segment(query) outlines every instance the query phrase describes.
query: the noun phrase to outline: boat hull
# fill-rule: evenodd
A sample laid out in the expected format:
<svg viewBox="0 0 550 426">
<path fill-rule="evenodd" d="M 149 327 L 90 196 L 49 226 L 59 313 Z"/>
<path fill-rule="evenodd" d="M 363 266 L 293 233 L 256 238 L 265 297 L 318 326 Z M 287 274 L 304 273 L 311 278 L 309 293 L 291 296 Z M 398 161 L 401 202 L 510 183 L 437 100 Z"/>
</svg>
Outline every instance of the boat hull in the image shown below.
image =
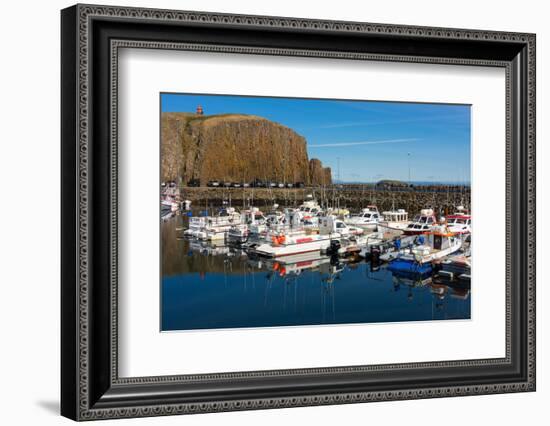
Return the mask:
<svg viewBox="0 0 550 426">
<path fill-rule="evenodd" d="M 395 274 L 424 276 L 432 273 L 433 269 L 432 265 L 429 263 L 419 263 L 412 260 L 398 258 L 391 261 L 388 266 L 388 270 Z"/>
<path fill-rule="evenodd" d="M 278 258 L 316 252 L 321 252 L 321 250 L 326 250 L 330 245 L 330 238 L 316 240 L 309 242 L 299 243 L 276 246 L 266 243 L 251 248 L 251 251 L 255 254 L 271 258 Z"/>
</svg>

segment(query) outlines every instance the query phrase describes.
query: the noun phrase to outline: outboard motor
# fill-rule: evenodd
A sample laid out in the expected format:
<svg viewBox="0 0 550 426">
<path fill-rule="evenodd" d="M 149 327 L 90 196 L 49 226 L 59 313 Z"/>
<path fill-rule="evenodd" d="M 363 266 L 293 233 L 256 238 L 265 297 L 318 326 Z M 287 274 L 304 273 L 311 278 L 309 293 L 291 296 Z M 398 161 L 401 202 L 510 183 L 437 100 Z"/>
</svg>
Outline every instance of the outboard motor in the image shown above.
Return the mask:
<svg viewBox="0 0 550 426">
<path fill-rule="evenodd" d="M 341 244 L 339 240 L 331 240 L 330 245 L 327 249 L 327 254 L 331 256 L 337 255 L 338 254 L 338 250 L 341 248 Z"/>
</svg>

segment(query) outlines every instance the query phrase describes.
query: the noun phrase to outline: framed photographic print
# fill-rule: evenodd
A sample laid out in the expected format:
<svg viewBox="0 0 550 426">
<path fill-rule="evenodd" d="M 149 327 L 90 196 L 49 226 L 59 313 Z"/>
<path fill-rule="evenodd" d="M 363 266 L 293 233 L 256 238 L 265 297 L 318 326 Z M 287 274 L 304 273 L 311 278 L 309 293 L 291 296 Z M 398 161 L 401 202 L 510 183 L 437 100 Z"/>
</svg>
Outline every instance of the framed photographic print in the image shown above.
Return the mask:
<svg viewBox="0 0 550 426">
<path fill-rule="evenodd" d="M 527 391 L 535 391 L 535 37 L 531 34 L 83 5 L 62 10 L 62 414 L 76 420 L 148 416 Z"/>
</svg>

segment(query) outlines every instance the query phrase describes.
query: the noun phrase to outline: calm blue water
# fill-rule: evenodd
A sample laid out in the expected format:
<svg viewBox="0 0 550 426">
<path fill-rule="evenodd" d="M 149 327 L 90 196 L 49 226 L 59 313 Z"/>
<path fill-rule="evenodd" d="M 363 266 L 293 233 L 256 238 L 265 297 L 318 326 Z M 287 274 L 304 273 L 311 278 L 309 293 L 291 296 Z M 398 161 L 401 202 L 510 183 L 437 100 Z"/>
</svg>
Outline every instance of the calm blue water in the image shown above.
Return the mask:
<svg viewBox="0 0 550 426">
<path fill-rule="evenodd" d="M 354 263 L 318 256 L 301 257 L 288 264 L 259 259 L 250 259 L 241 251 L 178 239 L 176 228 L 183 226 L 183 219 L 178 216 L 163 223 L 161 227 L 162 239 L 162 262 L 161 327 L 163 331 L 201 329 L 358 323 L 463 319 L 470 319 L 470 288 L 450 286 L 434 282 L 431 277 L 413 279 L 394 276 L 383 266 L 376 270 L 370 263 L 363 260 Z"/>
</svg>

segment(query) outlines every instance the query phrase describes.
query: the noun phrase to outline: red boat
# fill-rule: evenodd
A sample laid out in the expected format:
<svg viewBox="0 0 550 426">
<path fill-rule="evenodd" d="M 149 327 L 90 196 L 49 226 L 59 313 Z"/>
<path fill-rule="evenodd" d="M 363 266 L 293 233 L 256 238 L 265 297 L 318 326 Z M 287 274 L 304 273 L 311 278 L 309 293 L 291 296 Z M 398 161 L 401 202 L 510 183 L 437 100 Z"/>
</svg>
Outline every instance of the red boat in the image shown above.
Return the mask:
<svg viewBox="0 0 550 426">
<path fill-rule="evenodd" d="M 459 211 L 451 215 L 447 216 L 447 222 L 449 229 L 453 232 L 457 234 L 471 234 L 471 215 L 460 205 L 457 209 Z"/>
</svg>

